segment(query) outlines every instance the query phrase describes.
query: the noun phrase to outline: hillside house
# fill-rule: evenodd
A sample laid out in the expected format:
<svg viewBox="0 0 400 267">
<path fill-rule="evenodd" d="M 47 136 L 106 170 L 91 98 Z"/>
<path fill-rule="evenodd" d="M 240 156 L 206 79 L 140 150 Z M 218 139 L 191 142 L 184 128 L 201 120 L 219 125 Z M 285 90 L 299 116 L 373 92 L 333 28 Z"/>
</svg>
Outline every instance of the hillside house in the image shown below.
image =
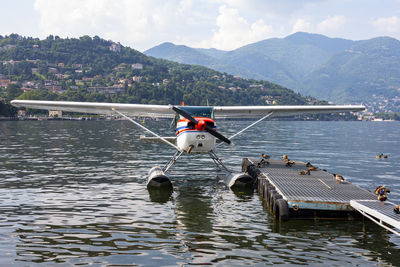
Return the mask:
<svg viewBox="0 0 400 267">
<path fill-rule="evenodd" d="M 133 82 L 140 83 L 142 79 L 142 76 L 133 76 L 132 78 Z"/>
<path fill-rule="evenodd" d="M 62 117 L 62 111 L 53 110 L 49 110 L 49 117 L 60 118 Z"/>
<path fill-rule="evenodd" d="M 51 67 L 49 67 L 48 70 L 48 72 L 56 74 L 57 72 L 58 74 L 58 72 L 57 68 Z"/>
<path fill-rule="evenodd" d="M 137 63 L 133 64 L 130 66 L 134 69 L 142 70 L 143 68 L 143 64 Z"/>
<path fill-rule="evenodd" d="M 7 79 L 0 79 L 0 86 L 3 87 L 7 87 L 10 83 L 11 85 L 11 80 Z"/>
<path fill-rule="evenodd" d="M 112 43 L 110 47 L 109 46 L 109 50 L 115 52 L 119 52 L 121 51 L 121 47 L 120 43 Z"/>
</svg>

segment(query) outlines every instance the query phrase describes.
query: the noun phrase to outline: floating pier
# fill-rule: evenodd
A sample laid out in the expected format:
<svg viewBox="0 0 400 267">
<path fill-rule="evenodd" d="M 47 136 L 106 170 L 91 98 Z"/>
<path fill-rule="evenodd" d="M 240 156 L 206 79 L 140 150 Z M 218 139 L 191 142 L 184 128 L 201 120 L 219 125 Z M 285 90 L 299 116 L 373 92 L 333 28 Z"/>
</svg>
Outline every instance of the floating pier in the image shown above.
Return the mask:
<svg viewBox="0 0 400 267">
<path fill-rule="evenodd" d="M 400 236 L 400 214 L 394 212 L 395 204 L 388 201 L 383 203 L 377 200 L 351 200 L 350 205 L 356 210 L 369 219 L 393 233 Z"/>
<path fill-rule="evenodd" d="M 258 193 L 267 207 L 278 220 L 285 220 L 296 218 L 335 219 L 352 219 L 356 217 L 364 216 L 393 233 L 400 236 L 400 214 L 394 211 L 395 204 L 388 201 L 382 202 L 377 200 L 376 195 L 364 189 L 345 180 L 341 177 L 312 166 L 308 163 L 296 161 L 282 160 L 255 160 L 244 158 L 242 164 L 242 171 L 246 172 L 254 178 Z"/>
<path fill-rule="evenodd" d="M 361 217 L 361 214 L 352 207 L 350 203 L 351 200 L 361 200 L 376 201 L 376 196 L 372 193 L 362 188 L 347 181 L 337 181 L 333 174 L 319 168 L 308 172 L 309 164 L 297 161 L 290 164 L 284 160 L 273 160 L 263 161 L 244 158 L 242 165 L 243 171 L 247 171 L 256 181 L 258 191 L 263 201 L 273 214 L 279 219 L 286 220 L 294 218 L 315 218 L 322 219 L 326 218 L 333 219 L 337 218 L 344 219 L 352 219 L 355 217 Z"/>
</svg>

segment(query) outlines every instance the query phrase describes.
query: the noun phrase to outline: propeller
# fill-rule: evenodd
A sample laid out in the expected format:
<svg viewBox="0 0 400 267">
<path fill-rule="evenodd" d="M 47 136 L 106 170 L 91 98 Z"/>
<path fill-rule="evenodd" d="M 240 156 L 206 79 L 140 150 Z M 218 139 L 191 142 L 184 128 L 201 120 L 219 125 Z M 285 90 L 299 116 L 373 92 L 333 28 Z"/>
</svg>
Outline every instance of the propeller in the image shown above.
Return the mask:
<svg viewBox="0 0 400 267">
<path fill-rule="evenodd" d="M 230 144 L 231 142 L 230 140 L 218 132 L 216 131 L 211 127 L 207 125 L 206 124 L 204 129 L 209 133 L 215 137 L 226 143 Z M 201 122 L 198 121 L 185 111 L 174 106 L 172 106 L 172 108 L 175 112 L 184 117 L 192 122 L 196 125 L 197 125 Z"/>
</svg>

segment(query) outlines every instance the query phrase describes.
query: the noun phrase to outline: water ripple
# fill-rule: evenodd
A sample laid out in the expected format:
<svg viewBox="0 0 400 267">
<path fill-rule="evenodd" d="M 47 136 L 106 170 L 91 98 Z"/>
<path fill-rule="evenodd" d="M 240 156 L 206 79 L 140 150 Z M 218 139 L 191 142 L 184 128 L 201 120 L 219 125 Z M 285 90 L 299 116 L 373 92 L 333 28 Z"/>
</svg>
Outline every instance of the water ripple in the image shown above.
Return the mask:
<svg viewBox="0 0 400 267">
<path fill-rule="evenodd" d="M 0 131 L 7 137 L 1 139 L 0 154 L 0 265 L 53 265 L 57 263 L 64 265 L 115 265 L 168 266 L 206 264 L 226 266 L 281 264 L 342 266 L 347 265 L 398 265 L 400 240 L 369 221 L 318 221 L 296 220 L 281 224 L 271 217 L 255 193 L 232 192 L 216 176 L 212 162 L 204 156 L 184 157 L 172 169 L 174 188 L 173 193 L 149 192 L 146 188 L 146 174 L 152 166 L 165 164 L 174 151 L 167 146 L 137 142 L 140 131 L 126 121 L 90 121 L 80 122 L 58 121 L 26 122 L 0 122 Z M 231 147 L 221 146 L 219 153 L 229 167 L 239 169 L 242 157 L 254 157 L 266 152 L 278 159 L 283 153 L 295 160 L 309 161 L 332 172 L 341 173 L 348 180 L 370 190 L 383 183 L 392 189 L 390 200 L 400 203 L 399 137 L 400 123 L 379 124 L 355 122 L 314 122 L 268 121 L 236 139 Z M 221 132 L 229 136 L 248 123 L 223 121 L 218 124 Z M 167 121 L 156 122 L 148 121 L 146 125 L 162 134 L 172 132 Z M 389 154 L 389 159 L 376 160 L 375 155 L 381 153 Z"/>
</svg>

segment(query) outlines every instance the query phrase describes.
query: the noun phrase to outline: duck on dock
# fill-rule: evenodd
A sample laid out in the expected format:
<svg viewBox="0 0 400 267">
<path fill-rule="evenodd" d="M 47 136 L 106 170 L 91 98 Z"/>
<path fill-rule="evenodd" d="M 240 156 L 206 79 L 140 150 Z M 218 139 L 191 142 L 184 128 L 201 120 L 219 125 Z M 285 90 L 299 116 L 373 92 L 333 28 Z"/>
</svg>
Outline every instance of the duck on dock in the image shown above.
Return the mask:
<svg viewBox="0 0 400 267">
<path fill-rule="evenodd" d="M 308 170 L 313 171 L 319 170 L 318 169 L 318 167 L 313 166 L 309 161 L 308 163 L 307 161 L 306 166 L 308 169 Z"/>
<path fill-rule="evenodd" d="M 375 195 L 379 196 L 378 197 L 378 200 L 382 202 L 386 201 L 387 199 L 387 193 L 390 193 L 390 190 L 384 186 L 378 186 L 374 191 Z"/>
<path fill-rule="evenodd" d="M 345 181 L 343 180 L 345 180 L 343 176 L 338 174 L 333 174 L 333 175 L 335 179 L 337 184 L 339 184 L 343 182 Z"/>
<path fill-rule="evenodd" d="M 265 154 L 261 154 L 261 157 L 264 159 L 269 159 L 270 157 L 270 155 Z"/>
<path fill-rule="evenodd" d="M 394 207 L 394 211 L 396 214 L 400 214 L 400 204 L 399 204 Z"/>
<path fill-rule="evenodd" d="M 282 155 L 282 159 L 286 161 L 288 161 L 288 156 L 286 155 Z"/>
<path fill-rule="evenodd" d="M 295 161 L 287 160 L 286 165 L 288 167 L 293 167 L 291 166 L 295 164 Z"/>
<path fill-rule="evenodd" d="M 263 158 L 263 160 L 262 158 L 258 164 L 257 162 L 257 167 L 260 168 L 266 166 L 264 165 L 269 165 L 269 161 L 268 161 Z"/>
<path fill-rule="evenodd" d="M 386 201 L 387 199 L 387 195 L 385 194 L 381 195 L 378 195 L 378 200 L 382 202 Z"/>
<path fill-rule="evenodd" d="M 303 170 L 298 173 L 301 175 L 310 175 L 310 170 Z"/>
<path fill-rule="evenodd" d="M 377 195 L 381 195 L 385 194 L 390 193 L 390 189 L 389 189 L 384 186 L 379 186 L 374 190 L 374 194 Z"/>
</svg>

